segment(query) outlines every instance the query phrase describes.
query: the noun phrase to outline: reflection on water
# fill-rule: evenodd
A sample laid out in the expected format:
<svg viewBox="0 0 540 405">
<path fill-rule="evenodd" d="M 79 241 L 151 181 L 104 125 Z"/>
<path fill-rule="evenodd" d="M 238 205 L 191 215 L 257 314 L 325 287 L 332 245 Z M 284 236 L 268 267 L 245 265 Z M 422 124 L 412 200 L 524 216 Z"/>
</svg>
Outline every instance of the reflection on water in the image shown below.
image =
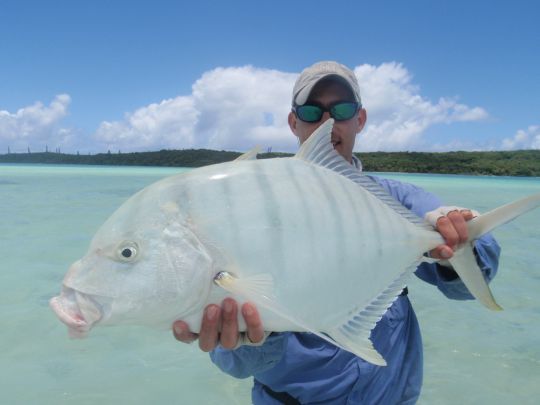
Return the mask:
<svg viewBox="0 0 540 405">
<path fill-rule="evenodd" d="M 87 340 L 69 340 L 64 328 L 48 308 L 48 299 L 59 291 L 61 281 L 69 264 L 84 254 L 94 233 L 104 220 L 131 194 L 162 177 L 180 172 L 179 168 L 150 168 L 25 165 L 0 165 L 0 216 L 0 319 L 2 324 L 0 382 L 2 403 L 76 404 L 158 403 L 250 404 L 250 380 L 236 380 L 221 373 L 195 345 L 183 345 L 173 339 L 171 332 L 132 327 L 95 329 Z M 457 302 L 446 299 L 434 288 L 418 280 L 409 283 L 410 296 L 422 327 L 425 349 L 425 375 L 421 404 L 488 403 L 538 403 L 540 375 L 540 270 L 540 210 L 496 231 L 495 235 L 503 247 L 500 273 L 491 285 L 494 293 L 505 309 L 502 313 L 493 313 L 474 302 Z M 436 193 L 444 202 L 485 211 L 520 197 L 540 191 L 540 179 L 395 174 L 385 176 L 414 183 Z"/>
</svg>

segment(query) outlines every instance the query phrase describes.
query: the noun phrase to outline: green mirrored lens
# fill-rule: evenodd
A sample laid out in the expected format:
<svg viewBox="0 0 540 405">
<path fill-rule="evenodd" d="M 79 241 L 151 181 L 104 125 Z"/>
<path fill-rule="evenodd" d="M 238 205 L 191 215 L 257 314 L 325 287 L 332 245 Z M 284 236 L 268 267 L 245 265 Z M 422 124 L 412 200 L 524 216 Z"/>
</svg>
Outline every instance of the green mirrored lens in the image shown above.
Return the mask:
<svg viewBox="0 0 540 405">
<path fill-rule="evenodd" d="M 319 121 L 321 117 L 323 112 L 321 108 L 316 106 L 306 105 L 302 106 L 297 107 L 296 111 L 298 115 L 299 118 L 303 121 L 310 122 L 314 122 Z"/>
<path fill-rule="evenodd" d="M 332 107 L 331 111 L 331 115 L 337 120 L 347 120 L 352 118 L 355 114 L 357 110 L 357 103 L 341 103 Z"/>
</svg>

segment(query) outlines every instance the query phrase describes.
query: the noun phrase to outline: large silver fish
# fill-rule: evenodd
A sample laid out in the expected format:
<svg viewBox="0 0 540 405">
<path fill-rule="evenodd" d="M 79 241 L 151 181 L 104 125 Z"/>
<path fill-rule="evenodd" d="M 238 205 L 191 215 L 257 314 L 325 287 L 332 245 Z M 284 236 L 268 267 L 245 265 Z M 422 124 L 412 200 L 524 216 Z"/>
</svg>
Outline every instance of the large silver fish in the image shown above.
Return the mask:
<svg viewBox="0 0 540 405">
<path fill-rule="evenodd" d="M 370 332 L 404 287 L 407 279 L 422 261 L 431 260 L 423 254 L 444 242 L 439 233 L 396 201 L 376 183 L 353 168 L 333 149 L 330 139 L 333 120 L 328 120 L 305 142 L 294 158 L 256 160 L 253 152 L 237 161 L 205 167 L 164 179 L 147 187 L 130 198 L 107 220 L 94 237 L 86 255 L 72 265 L 64 279 L 61 294 L 51 300 L 50 305 L 58 316 L 68 327 L 72 336 L 83 336 L 95 325 L 130 323 L 169 328 L 175 319 L 186 320 L 193 331 L 198 331 L 205 306 L 231 295 L 240 302 L 250 301 L 258 305 L 265 328 L 270 331 L 308 331 L 375 364 L 386 364 L 370 343 Z M 481 235 L 540 204 L 540 193 L 481 216 L 468 223 L 470 239 L 449 261 L 473 295 L 491 309 L 498 309 L 473 255 L 472 242 Z M 246 327 L 239 318 L 241 329 Z"/>
</svg>

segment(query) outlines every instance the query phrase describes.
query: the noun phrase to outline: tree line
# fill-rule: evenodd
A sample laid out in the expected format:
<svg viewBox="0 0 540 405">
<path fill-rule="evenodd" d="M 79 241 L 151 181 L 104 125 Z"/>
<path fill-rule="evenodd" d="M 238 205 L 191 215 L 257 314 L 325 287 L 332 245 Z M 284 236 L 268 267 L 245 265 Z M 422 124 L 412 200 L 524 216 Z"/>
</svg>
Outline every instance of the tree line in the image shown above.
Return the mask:
<svg viewBox="0 0 540 405">
<path fill-rule="evenodd" d="M 462 151 L 434 153 L 420 152 L 378 152 L 356 153 L 366 171 L 375 172 L 441 173 L 452 174 L 465 174 L 511 176 L 540 176 L 540 150 L 521 150 L 519 151 L 466 152 Z M 189 149 L 185 150 L 163 150 L 151 152 L 117 153 L 103 153 L 91 155 L 56 153 L 49 152 L 29 153 L 16 153 L 0 154 L 0 163 L 78 164 L 91 165 L 156 166 L 189 167 L 199 167 L 233 160 L 239 156 L 239 152 L 209 150 L 205 149 Z M 289 157 L 293 154 L 273 152 L 259 154 L 259 158 Z"/>
</svg>

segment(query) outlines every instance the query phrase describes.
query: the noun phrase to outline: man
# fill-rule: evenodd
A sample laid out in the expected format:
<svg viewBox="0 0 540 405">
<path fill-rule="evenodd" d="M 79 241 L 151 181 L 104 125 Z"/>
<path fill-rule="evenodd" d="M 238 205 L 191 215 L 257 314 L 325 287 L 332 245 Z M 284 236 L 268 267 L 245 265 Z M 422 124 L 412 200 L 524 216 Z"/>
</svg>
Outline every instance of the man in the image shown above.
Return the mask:
<svg viewBox="0 0 540 405">
<path fill-rule="evenodd" d="M 212 361 L 225 372 L 238 378 L 255 377 L 252 398 L 254 404 L 309 404 L 415 404 L 420 392 L 423 366 L 421 337 L 418 324 L 405 289 L 372 331 L 371 338 L 375 347 L 389 363 L 386 367 L 375 366 L 308 333 L 265 333 L 255 305 L 247 303 L 242 306 L 241 311 L 247 326 L 247 332 L 239 335 L 237 320 L 237 303 L 228 297 L 221 306 L 209 305 L 206 309 L 199 335 L 192 334 L 184 322 L 178 321 L 173 325 L 175 337 L 182 342 L 190 342 L 198 338 L 200 349 L 210 352 Z M 288 118 L 290 128 L 301 144 L 325 121 L 332 116 L 335 121 L 331 139 L 335 150 L 361 171 L 361 163 L 352 153 L 356 136 L 364 127 L 367 117 L 366 110 L 362 108 L 359 87 L 354 73 L 344 66 L 334 62 L 320 62 L 304 70 L 299 77 L 293 89 L 292 109 Z M 442 205 L 436 197 L 413 185 L 372 177 L 397 200 L 423 218 L 428 211 L 436 212 L 434 224 L 446 242 L 428 253 L 432 258 L 447 259 L 452 257 L 455 248 L 467 240 L 466 222 L 474 217 L 470 210 L 433 211 Z M 454 299 L 471 299 L 472 297 L 453 269 L 437 264 L 422 263 L 415 274 L 427 282 L 437 286 L 447 297 Z M 497 243 L 488 235 L 475 242 L 476 260 L 488 281 L 493 278 L 497 270 L 499 250 Z"/>
</svg>

